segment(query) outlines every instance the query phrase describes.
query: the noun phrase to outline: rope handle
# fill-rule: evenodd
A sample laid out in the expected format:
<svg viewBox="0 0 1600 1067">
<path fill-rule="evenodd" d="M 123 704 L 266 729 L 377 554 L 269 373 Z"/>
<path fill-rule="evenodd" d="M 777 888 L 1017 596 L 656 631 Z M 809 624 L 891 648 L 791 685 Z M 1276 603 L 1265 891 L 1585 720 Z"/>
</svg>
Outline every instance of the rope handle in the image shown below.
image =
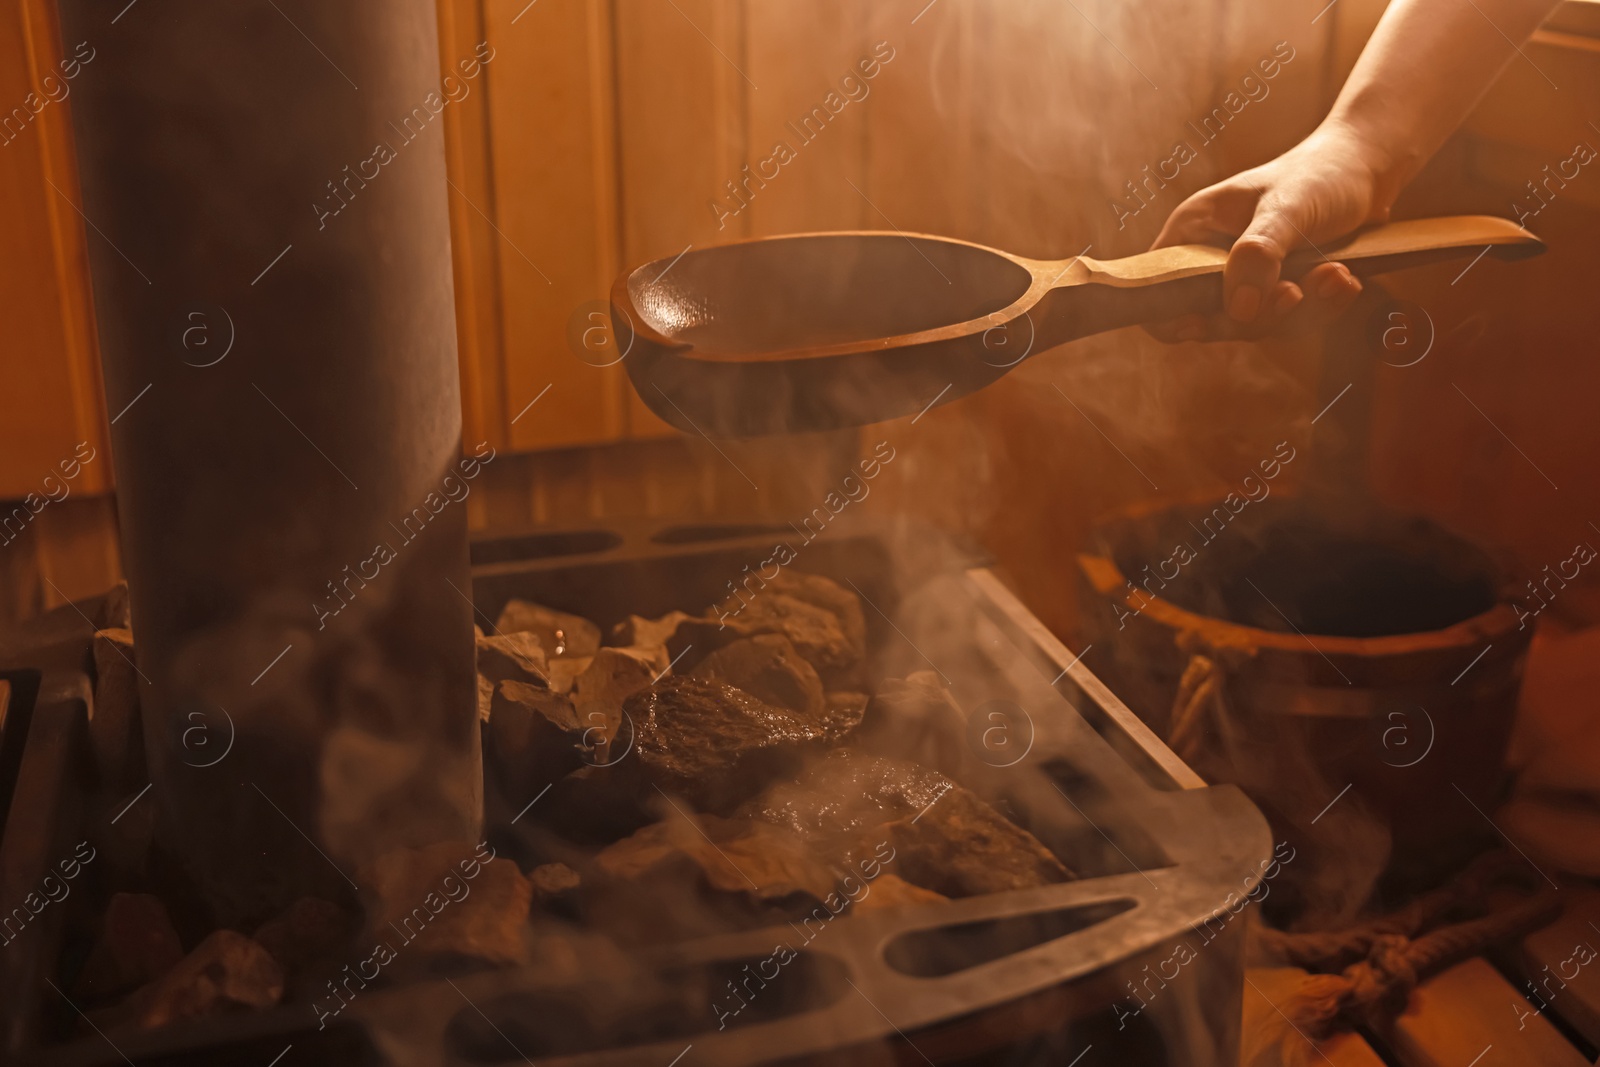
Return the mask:
<svg viewBox="0 0 1600 1067">
<path fill-rule="evenodd" d="M 1527 870 L 1504 851 L 1484 854 L 1447 884 L 1424 894 L 1396 912 L 1339 932 L 1288 933 L 1261 926 L 1256 929 L 1257 945 L 1281 962 L 1311 970 L 1335 970 L 1339 973 L 1310 974 L 1279 1007 L 1290 1021 L 1315 1039 L 1357 1022 L 1372 1023 L 1404 1010 L 1412 990 L 1422 980 L 1501 941 L 1519 938 L 1550 923 L 1564 907 L 1554 892 L 1545 891 L 1466 922 L 1437 926 L 1451 912 L 1484 909 L 1489 891 L 1504 882 L 1531 883 Z"/>
<path fill-rule="evenodd" d="M 1194 767 L 1204 750 L 1206 734 L 1222 729 L 1228 713 L 1223 701 L 1224 670 L 1216 659 L 1198 652 L 1193 652 L 1181 677 L 1169 718 L 1168 745 L 1178 757 Z"/>
</svg>

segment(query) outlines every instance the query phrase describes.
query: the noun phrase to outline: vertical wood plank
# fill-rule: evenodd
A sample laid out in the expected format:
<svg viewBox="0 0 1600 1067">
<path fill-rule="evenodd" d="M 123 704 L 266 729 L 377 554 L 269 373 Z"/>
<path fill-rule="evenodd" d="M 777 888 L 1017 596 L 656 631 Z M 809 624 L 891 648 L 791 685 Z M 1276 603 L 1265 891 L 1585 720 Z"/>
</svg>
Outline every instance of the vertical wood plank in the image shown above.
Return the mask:
<svg viewBox="0 0 1600 1067">
<path fill-rule="evenodd" d="M 1387 6 L 1389 0 L 1342 0 L 1326 15 L 1332 22 L 1326 85 L 1324 96 L 1324 109 L 1330 107 Z"/>
<path fill-rule="evenodd" d="M 1351 43 L 1339 34 L 1360 20 L 1360 11 L 1352 11 L 1342 24 L 1334 20 L 1342 15 L 1346 0 L 1342 0 L 1319 17 L 1316 7 L 1295 5 L 1263 16 L 1232 7 L 1215 59 L 1217 82 L 1204 101 L 1195 107 L 1194 121 L 1219 106 L 1228 115 L 1228 94 L 1245 105 L 1217 134 L 1214 146 L 1207 146 L 1210 167 L 1203 177 L 1206 184 L 1261 163 L 1287 150 L 1309 133 L 1322 120 L 1343 76 L 1334 81 L 1333 70 L 1339 64 L 1338 47 Z M 1280 60 L 1285 53 L 1294 56 L 1288 63 Z M 1275 71 L 1273 78 L 1264 77 L 1265 71 Z M 1353 7 L 1360 8 L 1363 0 L 1354 0 Z"/>
<path fill-rule="evenodd" d="M 674 256 L 688 244 L 703 245 L 748 235 L 747 220 L 736 217 L 720 222 L 711 205 L 744 162 L 746 96 L 755 91 L 744 46 L 743 5 L 735 0 L 631 0 L 618 7 L 616 33 L 622 251 L 627 264 Z"/>
<path fill-rule="evenodd" d="M 440 60 L 442 73 L 468 85 L 470 94 L 446 109 L 444 126 L 452 248 L 463 417 L 463 445 L 470 450 L 480 440 L 504 450 L 508 440 L 509 413 L 505 412 L 505 376 L 496 234 L 489 219 L 472 206 L 492 204 L 487 78 L 464 79 L 458 63 L 473 58 L 476 45 L 486 39 L 481 0 L 438 0 Z M 483 521 L 482 501 L 469 501 L 468 507 L 477 522 Z"/>
<path fill-rule="evenodd" d="M 749 234 L 756 236 L 832 229 L 885 228 L 867 202 L 865 164 L 872 94 L 879 79 L 892 70 L 875 61 L 864 8 L 853 0 L 819 0 L 806 4 L 750 4 L 747 9 L 746 28 L 750 75 L 762 88 L 749 94 L 746 166 L 751 176 L 733 175 L 748 203 L 747 207 L 724 190 L 720 198 L 726 207 L 749 214 Z M 865 79 L 856 64 L 866 61 L 877 76 Z"/>
<path fill-rule="evenodd" d="M 894 58 L 876 78 L 867 109 L 866 191 L 876 206 L 863 223 L 869 228 L 888 229 L 891 225 L 908 232 L 929 232 L 982 241 L 974 222 L 977 207 L 971 194 L 975 162 L 972 142 L 975 102 L 972 93 L 975 37 L 981 25 L 978 0 L 941 0 L 933 7 L 924 0 L 898 0 L 874 8 L 867 33 L 872 42 L 885 41 L 894 49 Z"/>
<path fill-rule="evenodd" d="M 494 221 L 504 330 L 505 402 L 510 446 L 527 450 L 615 440 L 624 430 L 616 367 L 597 368 L 580 361 L 568 345 L 568 326 L 586 305 L 603 299 L 617 270 L 610 7 L 604 0 L 485 0 L 486 37 L 496 53 L 487 69 L 494 202 L 471 206 Z M 524 410 L 548 385 L 550 391 L 535 408 Z"/>
<path fill-rule="evenodd" d="M 0 222 L 0 321 L 5 321 L 7 358 L 0 360 L 0 499 L 40 491 L 40 481 L 83 440 L 103 454 L 107 447 L 106 418 L 88 277 L 85 224 L 75 205 L 79 203 L 70 123 L 71 89 L 77 79 L 94 77 L 93 42 L 74 42 L 65 51 L 91 57 L 88 64 L 63 51 L 53 7 L 47 0 L 23 0 L 0 9 L 0 203 L 6 207 Z M 101 492 L 110 487 L 110 462 L 88 465 L 73 488 L 81 492 Z M 76 78 L 64 78 L 63 59 L 75 70 Z"/>
<path fill-rule="evenodd" d="M 711 207 L 744 162 L 747 96 L 756 91 L 745 52 L 744 5 L 740 0 L 626 0 L 616 6 L 616 49 L 621 263 L 628 268 L 653 259 L 670 259 L 687 248 L 745 237 L 749 233 L 748 216 L 720 217 Z M 627 433 L 633 437 L 669 437 L 678 433 L 647 410 L 626 382 L 618 381 L 618 396 L 624 407 Z"/>
</svg>

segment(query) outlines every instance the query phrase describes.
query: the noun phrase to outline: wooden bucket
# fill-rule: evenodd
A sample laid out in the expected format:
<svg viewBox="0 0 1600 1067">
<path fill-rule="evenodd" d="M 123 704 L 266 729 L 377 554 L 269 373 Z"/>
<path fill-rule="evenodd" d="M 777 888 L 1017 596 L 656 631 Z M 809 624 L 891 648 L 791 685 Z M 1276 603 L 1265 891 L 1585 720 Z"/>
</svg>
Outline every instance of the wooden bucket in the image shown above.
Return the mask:
<svg viewBox="0 0 1600 1067">
<path fill-rule="evenodd" d="M 1533 624 L 1521 622 L 1499 568 L 1483 550 L 1429 521 L 1346 499 L 1297 500 L 1282 495 L 1254 502 L 1153 503 L 1123 512 L 1100 524 L 1090 550 L 1079 556 L 1085 646 L 1095 671 L 1195 769 L 1212 781 L 1232 781 L 1245 788 L 1279 831 L 1314 851 L 1324 842 L 1327 868 L 1372 866 L 1346 896 L 1364 896 L 1384 869 L 1397 888 L 1430 882 L 1496 834 L 1488 814 L 1505 787 L 1505 755 Z M 1301 901 L 1327 917 L 1347 914 L 1360 900 Z"/>
</svg>

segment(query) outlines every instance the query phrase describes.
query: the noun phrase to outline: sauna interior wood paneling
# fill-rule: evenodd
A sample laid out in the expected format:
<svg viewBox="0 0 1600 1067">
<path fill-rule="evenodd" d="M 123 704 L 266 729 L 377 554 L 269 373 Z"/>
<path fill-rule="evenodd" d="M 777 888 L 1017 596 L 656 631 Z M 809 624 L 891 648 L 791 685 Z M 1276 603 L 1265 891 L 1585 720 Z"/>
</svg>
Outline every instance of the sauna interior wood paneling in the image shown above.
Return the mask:
<svg viewBox="0 0 1600 1067">
<path fill-rule="evenodd" d="M 1556 568 L 1582 543 L 1600 546 L 1600 517 L 1594 506 L 1600 478 L 1592 457 L 1600 454 L 1600 423 L 1592 416 L 1600 379 L 1594 340 L 1600 333 L 1600 306 L 1591 298 L 1600 282 L 1600 160 L 1574 167 L 1577 146 L 1600 153 L 1600 116 L 1591 105 L 1600 95 L 1600 3 L 1566 3 L 1512 62 L 1457 136 L 1400 203 L 1407 212 L 1475 212 L 1517 218 L 1548 242 L 1548 254 L 1524 264 L 1479 263 L 1469 271 L 1417 272 L 1396 279 L 1394 289 L 1421 310 L 1417 334 L 1436 338 L 1426 357 L 1412 366 L 1380 367 L 1373 436 L 1373 482 L 1387 498 L 1417 507 L 1503 550 L 1515 585 L 1542 581 L 1545 567 Z M 1554 585 L 1538 620 L 1561 628 L 1600 622 L 1600 582 L 1583 572 L 1574 581 Z"/>
<path fill-rule="evenodd" d="M 676 437 L 635 398 L 619 369 L 580 359 L 572 344 L 621 267 L 720 239 L 824 228 L 865 227 L 946 233 L 1040 256 L 1123 255 L 1145 247 L 1182 196 L 1286 148 L 1320 118 L 1383 8 L 1383 0 L 1301 5 L 1171 4 L 1155 19 L 1109 2 L 1064 7 L 1041 0 L 892 0 L 879 4 L 674 0 L 440 0 L 441 68 L 488 44 L 495 53 L 470 95 L 445 111 L 466 435 L 510 454 L 468 506 L 478 528 L 504 517 L 576 520 L 633 510 L 662 514 L 779 514 L 796 501 L 771 488 L 820 485 L 847 444 L 710 442 Z M 986 393 L 895 428 L 906 444 L 874 507 L 909 510 L 976 534 L 1030 582 L 1030 606 L 1060 630 L 1075 616 L 1066 561 L 1096 514 L 1149 495 L 1222 488 L 1286 435 L 1303 443 L 1317 405 L 1317 351 L 1307 344 L 1164 346 L 1130 330 L 1041 355 Z M 1600 199 L 1587 169 L 1536 220 L 1564 242 L 1535 264 L 1481 265 L 1454 287 L 1439 277 L 1396 278 L 1394 287 L 1440 316 L 1454 340 L 1411 371 L 1381 369 L 1377 383 L 1373 481 L 1388 499 L 1434 513 L 1513 552 L 1534 572 L 1585 528 L 1575 508 L 1592 486 L 1593 421 L 1580 418 L 1600 371 L 1582 351 L 1599 311 L 1580 297 L 1600 280 L 1589 249 L 1600 236 Z M 16 358 L 0 364 L 0 497 L 22 495 L 78 440 L 104 446 L 108 413 L 100 390 L 83 250 L 97 235 L 74 208 L 68 101 L 49 104 L 0 150 L 4 299 Z M 1419 183 L 1407 209 L 1509 212 L 1518 188 L 1586 128 L 1578 113 L 1600 70 L 1591 0 L 1566 4 Z M 113 508 L 88 506 L 110 473 L 95 463 L 53 521 L 39 523 L 4 566 L 47 604 L 57 598 L 38 573 L 114 574 Z M 19 103 L 64 54 L 47 0 L 22 0 L 0 16 L 0 102 Z M 880 45 L 894 56 L 812 137 L 800 127 Z M 1241 112 L 1207 123 L 1247 76 L 1286 46 L 1293 54 Z M 1579 587 L 1560 606 L 1575 622 L 1600 614 L 1600 598 Z M 1153 179 L 1180 140 L 1196 151 L 1174 179 Z M 793 158 L 756 178 L 780 141 Z"/>
</svg>

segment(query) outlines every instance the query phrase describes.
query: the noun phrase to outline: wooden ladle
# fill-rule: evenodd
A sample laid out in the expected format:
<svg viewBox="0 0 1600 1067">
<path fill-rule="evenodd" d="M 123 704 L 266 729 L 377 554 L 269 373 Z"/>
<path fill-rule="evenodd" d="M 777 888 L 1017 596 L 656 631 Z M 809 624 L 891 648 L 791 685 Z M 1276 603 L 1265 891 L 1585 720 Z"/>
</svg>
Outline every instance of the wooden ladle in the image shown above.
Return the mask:
<svg viewBox="0 0 1600 1067">
<path fill-rule="evenodd" d="M 1220 310 L 1225 249 L 1201 245 L 1167 247 L 1120 259 L 1034 260 L 972 243 L 930 235 L 856 231 L 764 238 L 693 250 L 626 271 L 613 285 L 611 306 L 616 342 L 636 391 L 655 413 L 684 432 L 737 436 L 825 430 L 912 415 L 975 391 L 999 378 L 1029 355 L 1105 330 Z M 1490 253 L 1502 259 L 1521 259 L 1544 251 L 1541 240 L 1504 218 L 1466 215 L 1394 222 L 1290 255 L 1282 275 L 1292 281 L 1326 258 L 1362 276 Z"/>
</svg>

